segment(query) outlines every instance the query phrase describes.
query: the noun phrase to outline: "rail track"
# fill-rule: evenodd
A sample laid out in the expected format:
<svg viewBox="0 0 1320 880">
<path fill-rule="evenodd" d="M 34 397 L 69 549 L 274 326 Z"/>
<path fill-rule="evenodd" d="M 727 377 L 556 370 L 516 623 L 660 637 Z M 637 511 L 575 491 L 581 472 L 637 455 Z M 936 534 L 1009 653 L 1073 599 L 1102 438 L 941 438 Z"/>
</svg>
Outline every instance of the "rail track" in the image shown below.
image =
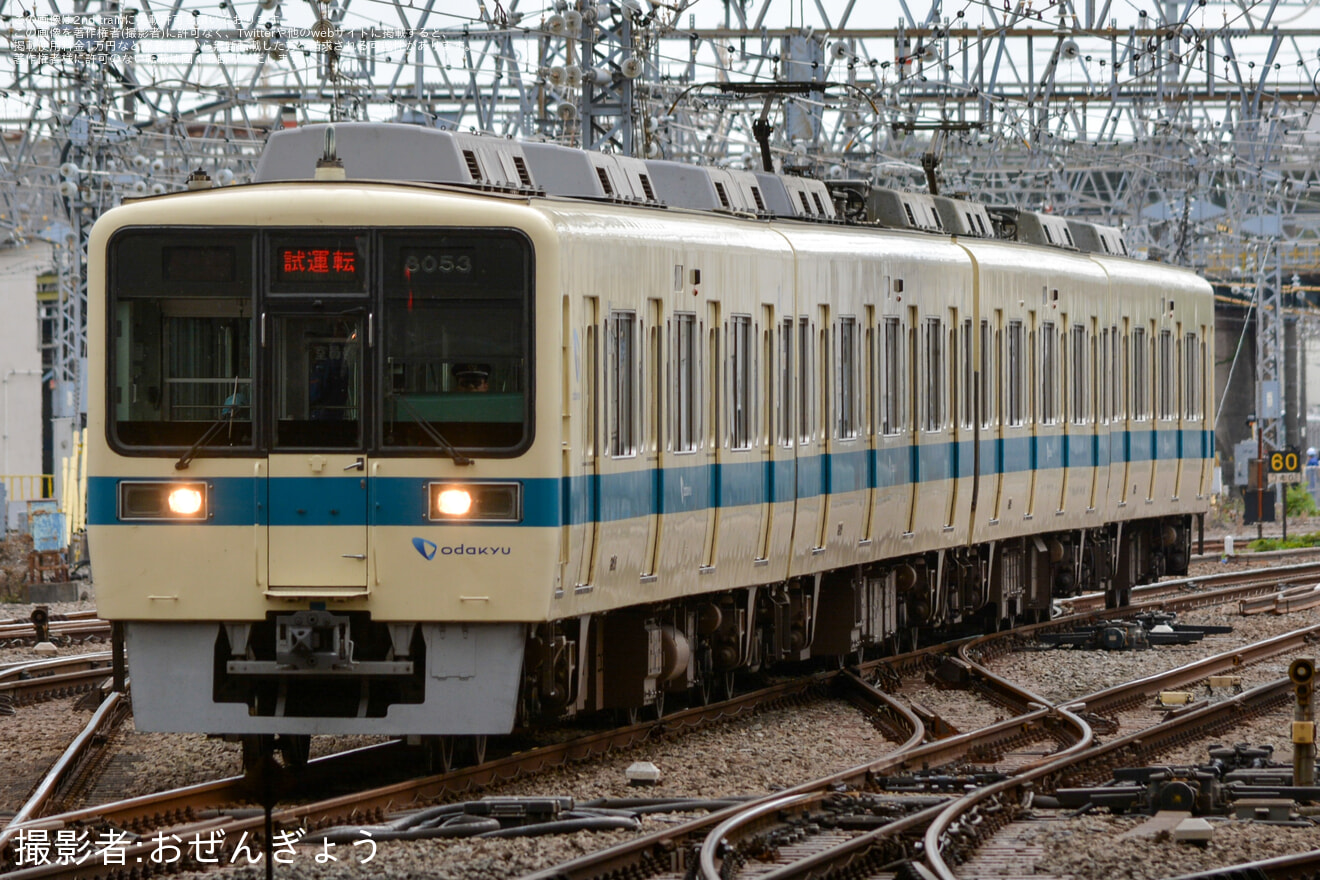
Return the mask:
<svg viewBox="0 0 1320 880">
<path fill-rule="evenodd" d="M 875 762 L 607 850 L 532 876 L 536 880 L 594 880 L 614 876 L 682 880 L 695 868 L 707 880 L 729 880 L 742 865 L 755 864 L 754 876 L 779 880 L 823 876 L 892 877 L 899 864 L 924 858 L 925 868 L 944 880 L 951 880 L 953 865 L 1030 803 L 1031 794 L 1104 778 L 1115 766 L 1137 762 L 1193 738 L 1209 735 L 1288 701 L 1291 684 L 1284 678 L 1220 702 L 1174 713 L 1162 723 L 1096 747 L 1086 717 L 1109 713 L 1218 672 L 1298 650 L 1320 638 L 1317 625 L 1092 694 L 1062 706 L 1043 706 L 981 731 L 897 751 Z M 974 770 L 977 765 L 1006 756 L 1004 730 L 1040 725 L 1059 736 L 1061 747 L 1056 753 L 1021 763 L 1006 780 L 988 781 Z M 969 674 L 997 688 L 994 675 L 980 662 L 997 651 L 986 646 L 1022 637 L 1017 631 L 964 643 L 957 651 Z M 951 768 L 938 775 L 903 774 L 915 767 Z M 987 781 L 965 796 L 958 787 L 965 782 Z"/>
<path fill-rule="evenodd" d="M 111 624 L 96 617 L 96 611 L 87 611 L 53 616 L 47 626 L 50 640 L 57 645 L 68 645 L 107 642 L 111 636 Z M 10 620 L 0 624 L 0 648 L 32 647 L 38 640 L 38 629 L 32 622 L 23 622 Z"/>
<path fill-rule="evenodd" d="M 17 664 L 0 670 L 0 704 L 12 708 L 81 694 L 108 683 L 112 675 L 110 652 L 97 652 L 68 657 Z"/>
<path fill-rule="evenodd" d="M 1057 706 L 994 675 L 984 664 L 1042 630 L 1094 620 L 1108 613 L 1100 607 L 1065 618 L 956 643 L 947 643 L 860 664 L 854 672 L 823 673 L 716 704 L 487 761 L 473 767 L 277 810 L 273 819 L 282 828 L 374 822 L 395 811 L 713 721 L 810 698 L 831 688 L 863 708 L 889 739 L 901 743 L 892 753 L 862 766 L 743 807 L 735 807 L 546 872 L 544 878 L 602 877 L 625 867 L 639 877 L 667 877 L 699 864 L 717 866 L 749 859 L 783 859 L 770 876 L 795 876 L 799 865 L 821 865 L 860 851 L 881 866 L 916 857 L 932 823 L 965 800 L 962 790 L 940 791 L 935 783 L 911 782 L 905 792 L 886 791 L 892 777 L 928 768 L 953 768 L 945 775 L 985 790 L 990 781 L 973 768 L 994 760 L 1013 769 L 1011 776 L 988 787 L 1020 780 L 1031 782 L 1047 770 L 1058 777 L 1071 760 L 1095 753 L 1089 720 L 1217 672 L 1297 649 L 1320 635 L 1320 627 L 1299 631 Z M 252 802 L 253 792 L 246 780 L 235 778 L 13 824 L 9 836 L 24 827 L 85 829 L 110 826 L 142 834 L 163 830 L 182 837 L 223 830 L 230 840 L 243 833 L 259 834 L 263 819 L 247 810 L 230 815 L 223 810 Z M 932 740 L 932 725 L 875 686 L 935 668 L 1013 715 L 982 730 Z M 1133 593 L 1141 601 L 1123 612 L 1152 607 L 1174 610 L 1278 590 L 1278 585 L 1320 577 L 1320 566 L 1293 566 L 1264 575 L 1237 573 L 1148 586 Z M 300 786 L 315 790 L 317 774 L 327 779 L 356 774 L 402 748 L 387 744 L 314 761 Z M 7 878 L 131 876 L 135 857 L 151 852 L 151 843 L 128 849 L 127 869 L 89 860 L 80 865 L 48 865 L 11 872 Z M 1274 699 L 1258 690 L 1175 717 L 1207 718 L 1223 711 L 1219 706 Z M 954 814 L 944 827 L 959 831 L 963 822 Z M 948 851 L 956 862 L 963 852 L 955 846 Z M 963 837 L 948 831 L 947 838 L 958 843 Z M 1002 797 L 989 807 L 1002 809 Z M 1147 734 L 1144 743 L 1161 741 Z"/>
<path fill-rule="evenodd" d="M 1175 600 L 1178 608 L 1187 609 L 1215 604 L 1222 604 L 1280 592 L 1289 587 L 1320 582 L 1320 563 L 1300 563 L 1266 569 L 1231 571 L 1208 575 L 1166 580 L 1133 588 L 1131 598 L 1133 608 L 1162 607 L 1172 611 Z M 1097 611 L 1105 609 L 1105 593 L 1087 593 L 1058 601 L 1065 614 Z"/>
</svg>

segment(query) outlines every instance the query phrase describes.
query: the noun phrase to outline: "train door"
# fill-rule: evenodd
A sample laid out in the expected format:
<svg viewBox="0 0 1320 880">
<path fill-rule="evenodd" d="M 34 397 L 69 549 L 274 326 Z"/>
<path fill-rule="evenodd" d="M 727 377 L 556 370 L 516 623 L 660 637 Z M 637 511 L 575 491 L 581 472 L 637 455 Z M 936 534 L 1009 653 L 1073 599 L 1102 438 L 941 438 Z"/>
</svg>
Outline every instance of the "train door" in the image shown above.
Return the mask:
<svg viewBox="0 0 1320 880">
<path fill-rule="evenodd" d="M 642 372 L 643 452 L 649 465 L 650 477 L 648 481 L 653 501 L 649 517 L 643 577 L 656 577 L 659 564 L 660 536 L 664 512 L 661 456 L 663 447 L 661 402 L 664 392 L 664 367 L 663 308 L 662 299 L 648 299 L 646 322 L 643 329 L 645 336 L 644 364 Z"/>
<path fill-rule="evenodd" d="M 1028 463 L 1030 475 L 1025 515 L 1029 518 L 1034 516 L 1037 481 L 1038 477 L 1038 452 L 1040 424 L 1040 408 L 1042 379 L 1037 354 L 1037 341 L 1038 337 L 1035 311 L 1028 311 L 1028 318 L 1028 398 L 1031 409 L 1029 422 L 1030 426 L 1030 441 Z"/>
<path fill-rule="evenodd" d="M 581 348 L 581 416 L 582 434 L 580 439 L 582 454 L 580 476 L 571 481 L 573 519 L 578 525 L 578 563 L 574 583 L 576 587 L 594 583 L 594 566 L 599 515 L 599 482 L 598 473 L 600 402 L 599 372 L 600 368 L 599 348 L 600 344 L 599 302 L 597 297 L 584 297 L 585 320 Z"/>
<path fill-rule="evenodd" d="M 722 387 L 721 380 L 723 361 L 721 350 L 721 311 L 719 302 L 708 302 L 706 331 L 707 341 L 707 367 L 706 384 L 709 394 L 705 416 L 705 477 L 707 492 L 705 541 L 703 547 L 702 570 L 711 570 L 715 565 L 718 553 L 719 521 L 721 510 L 721 413 Z"/>
<path fill-rule="evenodd" d="M 1101 461 L 1100 446 L 1100 431 L 1106 431 L 1109 417 L 1106 390 L 1106 382 L 1100 371 L 1103 354 L 1108 345 L 1108 329 L 1100 331 L 1098 318 L 1092 316 L 1091 321 L 1089 343 L 1089 376 L 1086 387 L 1091 399 L 1087 407 L 1091 424 L 1089 436 L 1091 479 L 1089 498 L 1087 507 L 1088 511 L 1095 510 L 1099 504 L 1100 474 L 1106 463 Z"/>
<path fill-rule="evenodd" d="M 776 448 L 774 437 L 774 393 L 776 385 L 774 332 L 776 327 L 773 305 L 762 305 L 762 322 L 757 329 L 761 338 L 761 351 L 760 364 L 755 368 L 759 380 L 752 386 L 763 393 L 752 395 L 762 405 L 762 414 L 752 419 L 756 434 L 755 443 L 759 444 L 758 456 L 762 478 L 760 525 L 755 561 L 762 564 L 769 559 L 775 494 L 774 452 Z"/>
<path fill-rule="evenodd" d="M 1138 390 L 1133 383 L 1136 375 L 1132 351 L 1132 330 L 1130 326 L 1129 319 L 1125 317 L 1122 322 L 1121 353 L 1120 361 L 1126 381 L 1120 386 L 1122 418 L 1115 423 L 1122 435 L 1121 451 L 1122 459 L 1122 482 L 1119 503 L 1124 506 L 1128 503 L 1132 474 L 1131 464 L 1132 458 L 1132 423 L 1139 397 Z"/>
<path fill-rule="evenodd" d="M 918 311 L 916 307 L 909 307 L 908 314 L 906 357 L 906 386 L 904 392 L 908 417 L 906 423 L 909 433 L 909 495 L 905 534 L 912 535 L 916 528 L 916 515 L 921 477 L 920 431 L 922 415 L 918 408 L 919 397 L 918 386 L 922 384 L 918 377 L 923 375 L 918 369 L 919 355 L 917 328 L 918 320 Z"/>
<path fill-rule="evenodd" d="M 820 498 L 818 512 L 815 548 L 824 548 L 828 542 L 828 527 L 831 514 L 832 474 L 831 457 L 834 447 L 831 428 L 831 409 L 838 404 L 832 398 L 834 363 L 830 342 L 831 326 L 831 313 L 829 305 L 820 305 L 819 310 L 819 351 L 817 361 L 819 379 L 816 383 L 820 417 L 814 429 L 818 436 L 819 488 Z"/>
<path fill-rule="evenodd" d="M 280 301 L 262 318 L 261 343 L 266 352 L 268 400 L 264 403 L 271 415 L 272 434 L 268 470 L 269 479 L 268 582 L 272 589 L 366 589 L 368 584 L 368 501 L 364 395 L 367 378 L 370 317 L 366 297 L 326 307 L 321 299 Z"/>
<path fill-rule="evenodd" d="M 824 464 L 817 438 L 816 406 L 817 401 L 815 337 L 811 319 L 807 314 L 798 317 L 794 358 L 796 369 L 795 389 L 797 401 L 795 433 L 797 437 L 794 527 L 794 552 L 812 553 L 818 549 L 821 509 L 821 477 Z"/>
<path fill-rule="evenodd" d="M 979 356 L 981 383 L 979 391 L 980 402 L 978 418 L 981 429 L 978 486 L 984 486 L 986 491 L 983 497 L 992 500 L 990 518 L 998 520 L 1002 494 L 1003 454 L 1003 433 L 1004 415 L 1002 411 L 1004 383 L 1002 346 L 1003 326 L 1003 311 L 995 309 L 990 320 L 982 319 L 980 325 L 980 351 Z"/>
</svg>

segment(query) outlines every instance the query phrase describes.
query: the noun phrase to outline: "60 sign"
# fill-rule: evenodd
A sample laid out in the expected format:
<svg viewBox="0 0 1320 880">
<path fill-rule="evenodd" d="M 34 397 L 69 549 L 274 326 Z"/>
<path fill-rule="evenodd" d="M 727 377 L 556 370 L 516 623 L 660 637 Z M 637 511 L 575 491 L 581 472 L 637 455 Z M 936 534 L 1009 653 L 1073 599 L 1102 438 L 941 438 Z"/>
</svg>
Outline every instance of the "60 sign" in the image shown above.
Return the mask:
<svg viewBox="0 0 1320 880">
<path fill-rule="evenodd" d="M 1302 463 L 1299 454 L 1294 450 L 1272 452 L 1269 458 L 1269 472 L 1274 473 L 1295 473 L 1300 472 Z"/>
</svg>

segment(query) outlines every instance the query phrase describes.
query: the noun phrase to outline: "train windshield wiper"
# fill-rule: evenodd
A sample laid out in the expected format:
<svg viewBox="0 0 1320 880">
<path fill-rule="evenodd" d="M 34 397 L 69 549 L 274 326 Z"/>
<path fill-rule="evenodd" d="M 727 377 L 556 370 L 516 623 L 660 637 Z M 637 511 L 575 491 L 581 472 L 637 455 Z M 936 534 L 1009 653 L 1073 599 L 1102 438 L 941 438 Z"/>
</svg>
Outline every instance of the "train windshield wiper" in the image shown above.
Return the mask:
<svg viewBox="0 0 1320 880">
<path fill-rule="evenodd" d="M 226 425 L 229 427 L 231 436 L 236 412 L 244 403 L 240 397 L 239 384 L 239 377 L 235 375 L 233 391 L 224 403 L 220 417 L 208 427 L 175 464 L 175 469 L 179 470 L 186 469 L 199 450 Z"/>
<path fill-rule="evenodd" d="M 450 456 L 456 465 L 463 466 L 473 464 L 473 460 L 461 454 L 426 419 L 422 417 L 406 396 L 396 394 L 391 391 L 388 397 L 397 400 L 408 413 L 423 432 L 436 443 L 441 450 Z"/>
<path fill-rule="evenodd" d="M 188 449 L 175 464 L 175 469 L 179 470 L 186 469 L 199 450 L 205 445 L 225 426 L 232 423 L 233 417 L 232 413 L 221 417 L 211 424 L 206 430 Z"/>
</svg>

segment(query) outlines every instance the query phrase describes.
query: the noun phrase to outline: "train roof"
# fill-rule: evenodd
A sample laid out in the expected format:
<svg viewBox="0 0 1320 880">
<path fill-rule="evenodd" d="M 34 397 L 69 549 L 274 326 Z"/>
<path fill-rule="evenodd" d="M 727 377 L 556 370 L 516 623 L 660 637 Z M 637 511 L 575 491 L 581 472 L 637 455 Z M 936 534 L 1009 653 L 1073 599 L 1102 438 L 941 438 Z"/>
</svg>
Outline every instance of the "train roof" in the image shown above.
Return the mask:
<svg viewBox="0 0 1320 880">
<path fill-rule="evenodd" d="M 333 130 L 334 151 L 343 168 L 343 180 L 451 184 L 487 191 L 526 195 L 550 195 L 659 208 L 665 206 L 757 217 L 854 224 L 972 238 L 1009 240 L 1086 253 L 1131 256 L 1121 229 L 1012 207 L 987 206 L 967 199 L 877 187 L 864 180 L 822 181 L 799 176 L 700 166 L 664 160 L 645 160 L 544 143 L 396 123 L 311 124 L 272 133 L 258 163 L 254 183 L 314 180 L 328 133 Z"/>
</svg>

